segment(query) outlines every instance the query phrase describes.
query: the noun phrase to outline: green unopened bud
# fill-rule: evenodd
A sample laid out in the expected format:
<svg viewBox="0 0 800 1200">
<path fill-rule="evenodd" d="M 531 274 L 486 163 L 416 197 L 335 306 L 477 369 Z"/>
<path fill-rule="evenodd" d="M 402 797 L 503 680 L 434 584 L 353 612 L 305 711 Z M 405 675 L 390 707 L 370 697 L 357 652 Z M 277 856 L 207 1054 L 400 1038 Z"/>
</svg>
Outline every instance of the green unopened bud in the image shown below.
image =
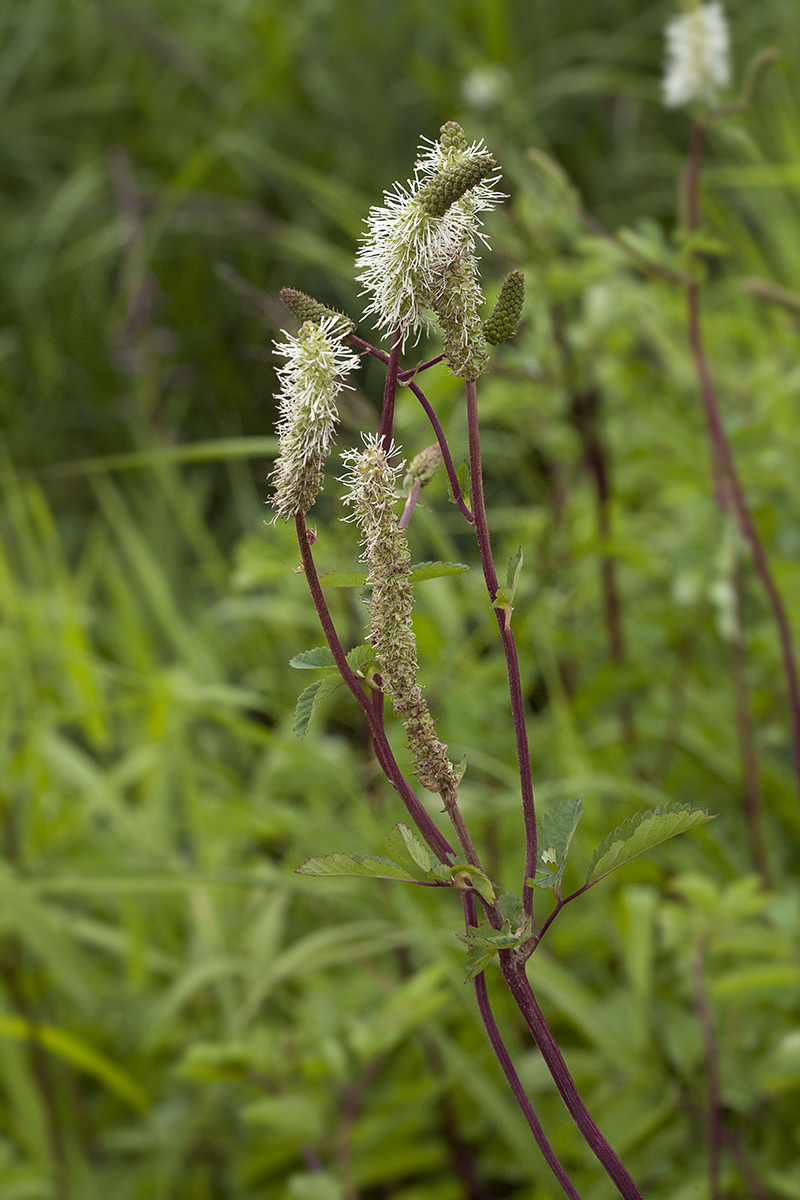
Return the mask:
<svg viewBox="0 0 800 1200">
<path fill-rule="evenodd" d="M 356 330 L 356 323 L 346 314 L 324 305 L 312 297 L 297 289 L 285 287 L 278 292 L 280 299 L 294 316 L 303 323 L 310 321 L 319 324 L 325 316 L 338 318 L 340 322 L 347 323 L 350 334 Z"/>
<path fill-rule="evenodd" d="M 434 478 L 443 460 L 442 453 L 438 442 L 434 442 L 418 454 L 409 465 L 407 474 L 404 480 L 405 487 L 410 487 L 415 481 L 424 486 Z"/>
<path fill-rule="evenodd" d="M 466 136 L 461 126 L 455 121 L 448 121 L 440 127 L 440 144 L 442 151 L 446 154 L 454 150 L 461 151 L 465 151 L 469 148 Z"/>
<path fill-rule="evenodd" d="M 497 345 L 511 338 L 516 333 L 522 311 L 524 299 L 524 276 L 521 270 L 515 268 L 504 280 L 495 306 L 491 314 L 484 323 L 484 332 L 486 340 L 493 345 Z"/>
<path fill-rule="evenodd" d="M 452 205 L 467 192 L 497 171 L 497 165 L 493 156 L 487 153 L 481 154 L 448 167 L 433 178 L 420 190 L 418 198 L 425 212 L 431 217 L 442 217 Z"/>
</svg>

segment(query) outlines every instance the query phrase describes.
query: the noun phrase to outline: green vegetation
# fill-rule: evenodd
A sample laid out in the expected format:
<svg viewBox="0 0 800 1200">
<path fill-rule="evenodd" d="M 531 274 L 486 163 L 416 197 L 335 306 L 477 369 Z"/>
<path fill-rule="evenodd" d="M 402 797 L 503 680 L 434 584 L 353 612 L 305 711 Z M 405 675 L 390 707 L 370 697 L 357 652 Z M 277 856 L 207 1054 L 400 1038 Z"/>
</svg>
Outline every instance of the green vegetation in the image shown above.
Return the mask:
<svg viewBox="0 0 800 1200">
<path fill-rule="evenodd" d="M 784 0 L 728 7 L 739 80 L 752 50 L 773 43 L 783 51 L 748 110 L 711 130 L 702 179 L 702 236 L 680 245 L 676 197 L 691 121 L 660 106 L 661 31 L 672 7 L 635 3 L 326 3 L 33 0 L 0 11 L 3 296 L 0 335 L 0 646 L 2 737 L 0 916 L 0 1192 L 5 1198 L 397 1200 L 559 1196 L 491 1053 L 465 975 L 458 896 L 377 878 L 311 878 L 295 869 L 317 855 L 401 856 L 403 811 L 376 767 L 356 704 L 339 687 L 298 739 L 293 714 L 321 638 L 290 527 L 263 528 L 266 478 L 274 451 L 272 337 L 288 316 L 276 297 L 288 285 L 359 316 L 352 259 L 363 216 L 412 159 L 418 136 L 455 116 L 496 155 L 510 200 L 487 220 L 498 274 L 483 281 L 492 301 L 509 269 L 523 268 L 528 294 L 519 334 L 496 350 L 480 393 L 486 495 L 498 567 L 524 549 L 509 579 L 540 820 L 563 796 L 583 803 L 551 865 L 568 893 L 630 853 L 615 830 L 641 811 L 678 801 L 718 817 L 635 858 L 561 913 L 529 967 L 541 1005 L 593 1115 L 649 1198 L 707 1195 L 710 1043 L 718 1066 L 722 1188 L 727 1196 L 800 1196 L 797 1106 L 800 1083 L 800 837 L 788 705 L 775 626 L 747 549 L 715 502 L 702 409 L 687 338 L 683 273 L 702 262 L 706 347 L 742 483 L 796 636 L 800 633 L 797 319 L 799 300 L 800 14 Z M 425 489 L 408 530 L 413 562 L 472 566 L 420 579 L 414 618 L 427 697 L 452 756 L 468 762 L 458 796 L 491 880 L 518 892 L 524 858 L 505 668 L 473 541 L 439 474 Z M 499 1026 L 548 1137 L 585 1200 L 614 1194 L 580 1139 L 498 978 L 492 949 L 483 962 Z M 362 573 L 354 528 L 335 522 L 338 470 L 329 463 L 315 552 L 320 572 Z M 424 380 L 458 463 L 468 452 L 460 382 L 439 365 Z M 382 379 L 366 365 L 343 403 L 340 448 L 377 426 Z M 346 646 L 362 645 L 366 623 L 359 578 L 330 579 L 326 596 Z M 432 441 L 423 410 L 403 392 L 395 432 L 409 460 Z M 541 924 L 555 893 L 545 885 L 534 893 Z M 399 762 L 407 763 L 402 731 L 386 721 Z M 747 689 L 757 775 L 741 705 Z"/>
</svg>

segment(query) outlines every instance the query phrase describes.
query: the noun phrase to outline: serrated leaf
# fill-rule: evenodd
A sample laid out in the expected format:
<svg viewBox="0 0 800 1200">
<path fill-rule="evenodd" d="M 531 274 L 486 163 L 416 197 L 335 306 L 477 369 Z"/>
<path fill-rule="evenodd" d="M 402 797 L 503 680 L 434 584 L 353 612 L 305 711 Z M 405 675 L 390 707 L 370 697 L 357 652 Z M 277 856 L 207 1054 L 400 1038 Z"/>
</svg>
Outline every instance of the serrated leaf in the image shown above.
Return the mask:
<svg viewBox="0 0 800 1200">
<path fill-rule="evenodd" d="M 388 841 L 388 847 L 396 859 L 406 868 L 419 876 L 426 877 L 431 876 L 434 872 L 435 867 L 441 865 L 429 849 L 416 835 L 412 830 L 403 823 L 398 823 L 391 831 Z M 449 868 L 445 868 L 444 879 L 449 879 L 450 874 Z"/>
<path fill-rule="evenodd" d="M 310 858 L 296 869 L 296 873 L 313 876 L 367 877 L 378 878 L 414 883 L 420 882 L 403 867 L 387 858 L 335 853 L 330 855 Z"/>
<path fill-rule="evenodd" d="M 464 459 L 455 472 L 460 492 L 460 497 L 470 511 L 472 507 L 471 500 L 471 481 L 468 463 Z M 456 502 L 455 498 L 451 497 L 451 502 Z"/>
<path fill-rule="evenodd" d="M 520 546 L 517 554 L 509 559 L 507 570 L 507 587 L 510 591 L 512 603 L 516 591 L 523 562 L 523 554 L 522 549 Z"/>
<path fill-rule="evenodd" d="M 311 669 L 330 668 L 335 666 L 335 661 L 328 645 L 318 647 L 299 653 L 289 660 L 289 665 L 296 669 Z"/>
<path fill-rule="evenodd" d="M 340 675 L 336 673 L 325 676 L 309 685 L 301 694 L 296 703 L 293 720 L 293 730 L 300 738 L 304 737 L 311 722 L 314 718 L 322 704 L 343 682 Z"/>
<path fill-rule="evenodd" d="M 368 644 L 363 644 L 353 648 L 346 656 L 346 660 L 352 671 L 356 674 L 363 674 L 366 670 L 375 660 L 375 652 L 373 647 Z"/>
<path fill-rule="evenodd" d="M 488 904 L 495 904 L 495 892 L 491 882 L 484 872 L 470 864 L 464 865 L 459 864 L 451 868 L 451 877 L 458 887 L 460 879 L 471 885 Z"/>
<path fill-rule="evenodd" d="M 324 587 L 363 587 L 367 579 L 367 574 L 363 572 L 332 571 L 320 576 L 320 584 Z"/>
<path fill-rule="evenodd" d="M 575 800 L 565 798 L 555 801 L 541 821 L 538 836 L 539 859 L 533 881 L 528 881 L 529 885 L 544 888 L 551 888 L 561 881 L 566 864 L 570 843 L 583 811 L 582 797 Z"/>
<path fill-rule="evenodd" d="M 431 561 L 416 564 L 411 567 L 410 581 L 412 584 L 427 580 L 466 572 L 470 570 L 469 566 L 461 563 L 443 562 L 438 561 L 432 562 Z"/>
<path fill-rule="evenodd" d="M 671 802 L 632 816 L 605 838 L 595 851 L 589 865 L 586 881 L 596 883 L 617 868 L 647 850 L 671 838 L 714 819 L 708 812 L 675 802 Z"/>
<path fill-rule="evenodd" d="M 522 927 L 525 923 L 526 919 L 522 903 L 518 897 L 509 892 L 502 892 L 499 896 L 497 901 L 500 912 L 505 921 L 514 929 Z"/>
</svg>

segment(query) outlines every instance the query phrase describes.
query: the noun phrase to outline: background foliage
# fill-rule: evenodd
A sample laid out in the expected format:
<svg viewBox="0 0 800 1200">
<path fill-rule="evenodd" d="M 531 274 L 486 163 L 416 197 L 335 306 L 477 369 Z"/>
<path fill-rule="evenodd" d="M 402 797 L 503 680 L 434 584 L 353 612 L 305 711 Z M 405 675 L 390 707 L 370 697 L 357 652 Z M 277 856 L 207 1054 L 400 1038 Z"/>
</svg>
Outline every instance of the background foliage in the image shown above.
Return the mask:
<svg viewBox="0 0 800 1200">
<path fill-rule="evenodd" d="M 292 705 L 307 679 L 288 669 L 289 656 L 321 642 L 288 529 L 262 529 L 275 385 L 269 345 L 283 314 L 274 296 L 287 283 L 359 313 L 351 262 L 363 215 L 395 177 L 406 178 L 418 139 L 455 116 L 503 162 L 509 201 L 493 221 L 489 293 L 511 265 L 528 276 L 527 322 L 517 342 L 501 349 L 481 395 L 489 515 L 499 565 L 522 544 L 526 562 L 515 613 L 540 805 L 582 793 L 586 812 L 572 854 L 581 867 L 600 837 L 632 812 L 673 797 L 711 808 L 718 820 L 632 864 L 560 917 L 531 977 L 592 1111 L 649 1196 L 704 1195 L 706 1077 L 701 1014 L 708 1003 L 720 1061 L 727 1193 L 800 1197 L 797 1101 L 800 1073 L 798 817 L 776 636 L 745 558 L 747 674 L 756 729 L 770 886 L 756 877 L 745 833 L 732 666 L 738 631 L 730 577 L 739 550 L 714 506 L 702 418 L 686 343 L 682 294 L 582 224 L 573 192 L 541 152 L 562 165 L 584 206 L 650 258 L 675 266 L 676 189 L 689 123 L 660 106 L 661 31 L 672 7 L 635 1 L 453 0 L 435 5 L 344 0 L 108 3 L 32 0 L 0 6 L 2 488 L 1 553 L 0 1189 L 4 1197 L 353 1200 L 357 1194 L 419 1200 L 556 1194 L 490 1055 L 464 977 L 456 902 L 392 884 L 308 879 L 291 872 L 306 856 L 340 850 L 382 853 L 399 808 L 372 763 L 354 704 L 340 691 L 302 743 L 292 733 Z M 707 335 L 736 457 L 790 615 L 800 620 L 797 316 L 740 288 L 753 274 L 799 290 L 800 12 L 785 0 L 729 4 L 737 69 L 765 42 L 784 51 L 753 109 L 716 131 L 703 184 L 706 215 L 723 253 L 708 258 Z M 503 664 L 477 573 L 419 585 L 417 629 L 429 698 L 454 757 L 468 756 L 463 807 L 497 879 L 518 891 L 522 844 Z M 554 1145 L 587 1199 L 609 1195 L 490 971 L 502 1026 Z M 412 555 L 475 563 L 473 549 L 439 479 L 411 522 Z M 355 567 L 353 529 L 336 523 L 334 480 L 318 504 L 320 569 Z M 442 371 L 427 383 L 455 451 L 466 451 L 458 385 Z M 377 377 L 366 366 L 343 414 L 342 443 L 375 422 Z M 398 438 L 410 456 L 431 439 L 410 397 L 398 414 Z M 623 640 L 615 650 L 603 608 L 604 562 L 615 564 Z M 364 609 L 346 589 L 331 598 L 342 636 L 360 642 Z M 602 511 L 592 466 L 601 448 L 611 495 Z"/>
</svg>

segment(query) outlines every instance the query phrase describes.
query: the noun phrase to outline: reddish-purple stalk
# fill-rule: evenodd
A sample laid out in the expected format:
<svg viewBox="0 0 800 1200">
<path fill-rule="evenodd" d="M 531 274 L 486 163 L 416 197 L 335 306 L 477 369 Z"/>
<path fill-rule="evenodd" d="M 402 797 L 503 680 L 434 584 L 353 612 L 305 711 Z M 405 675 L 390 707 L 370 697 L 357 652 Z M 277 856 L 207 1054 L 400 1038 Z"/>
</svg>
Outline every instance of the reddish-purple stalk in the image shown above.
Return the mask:
<svg viewBox="0 0 800 1200">
<path fill-rule="evenodd" d="M 751 516 L 721 416 L 719 403 L 706 355 L 702 331 L 699 281 L 692 279 L 686 286 L 689 338 L 706 418 L 718 502 L 725 511 L 725 502 L 720 490 L 726 482 L 738 526 L 750 547 L 756 571 L 766 592 L 778 633 L 791 713 L 794 766 L 800 804 L 800 696 L 791 630 L 784 606 L 773 577 L 763 544 Z M 690 153 L 684 174 L 685 215 L 687 231 L 690 235 L 697 231 L 700 219 L 699 200 L 699 180 L 704 141 L 705 127 L 702 121 L 695 121 L 692 133 Z"/>
<path fill-rule="evenodd" d="M 529 1126 L 545 1160 L 566 1194 L 573 1200 L 581 1200 L 578 1193 L 551 1147 L 516 1071 L 498 1029 L 489 1000 L 484 971 L 472 978 L 478 1009 L 490 1042 L 518 1105 Z M 467 931 L 477 925 L 473 896 L 465 894 L 462 898 Z"/>
<path fill-rule="evenodd" d="M 534 877 L 538 855 L 536 816 L 531 767 L 520 675 L 514 636 L 504 610 L 494 609 L 505 653 L 520 777 L 524 828 L 526 841 L 525 860 L 525 871 L 522 888 L 523 908 L 535 927 L 532 889 L 527 886 L 527 880 Z M 476 536 L 486 585 L 492 602 L 497 596 L 498 582 L 493 560 L 483 490 L 480 439 L 477 406 L 477 389 L 475 380 L 465 380 L 469 444 L 470 469 Z"/>
<path fill-rule="evenodd" d="M 500 966 L 506 982 L 553 1079 L 565 1105 L 584 1139 L 618 1189 L 624 1200 L 642 1200 L 641 1193 L 616 1153 L 600 1131 L 579 1093 L 553 1036 L 537 1003 L 525 971 L 524 963 L 510 950 L 500 951 Z"/>
<path fill-rule="evenodd" d="M 443 457 L 444 463 L 454 500 L 465 518 L 470 524 L 474 524 L 474 517 L 461 498 L 461 491 L 451 453 L 439 420 L 423 392 L 410 377 L 407 385 L 420 402 L 431 424 Z M 352 335 L 350 341 L 385 364 L 389 364 L 389 356 L 357 336 Z M 419 367 L 412 375 L 440 360 L 434 359 Z M 398 379 L 402 379 L 408 372 L 399 374 Z"/>
<path fill-rule="evenodd" d="M 388 456 L 392 443 L 393 421 L 402 346 L 402 331 L 398 326 L 395 330 L 387 367 L 380 428 L 380 437 L 384 451 Z"/>
<path fill-rule="evenodd" d="M 357 677 L 348 665 L 322 591 L 309 542 L 304 513 L 297 513 L 295 519 L 297 535 L 305 576 L 314 605 L 329 647 L 342 677 L 367 717 L 380 765 L 400 796 L 423 838 L 441 861 L 446 862 L 455 855 L 453 850 L 403 776 L 391 750 L 381 721 L 366 696 Z"/>
</svg>

